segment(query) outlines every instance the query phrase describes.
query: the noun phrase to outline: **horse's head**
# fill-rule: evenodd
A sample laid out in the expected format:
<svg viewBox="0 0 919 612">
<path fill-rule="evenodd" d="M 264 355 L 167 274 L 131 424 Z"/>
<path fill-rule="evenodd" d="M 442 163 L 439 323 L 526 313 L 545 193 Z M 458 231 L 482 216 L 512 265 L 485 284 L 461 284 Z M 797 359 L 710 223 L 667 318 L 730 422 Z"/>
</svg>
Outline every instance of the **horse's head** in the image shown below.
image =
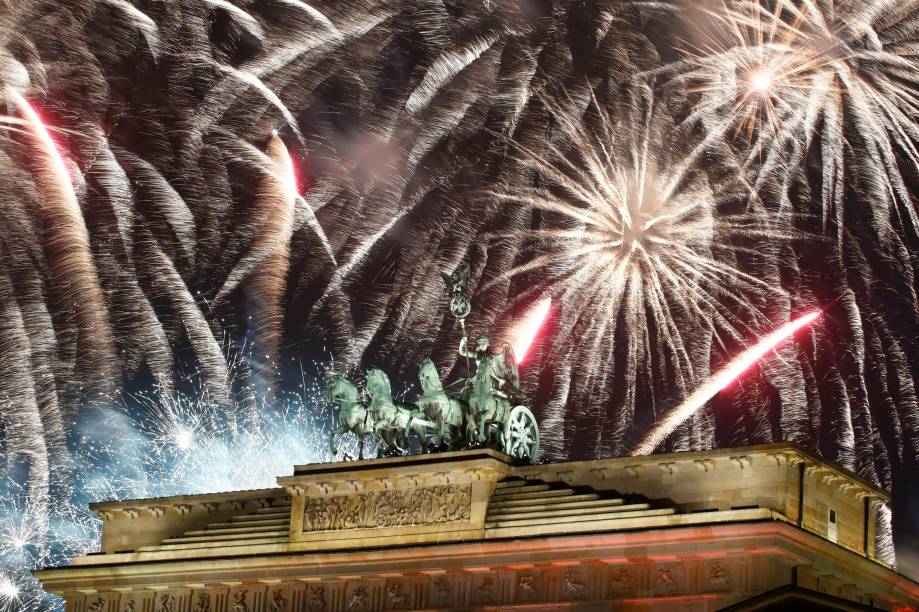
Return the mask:
<svg viewBox="0 0 919 612">
<path fill-rule="evenodd" d="M 376 369 L 369 369 L 367 373 L 366 391 L 373 398 L 382 398 L 391 397 L 391 385 L 388 377 L 382 370 Z"/>
<path fill-rule="evenodd" d="M 345 377 L 338 375 L 333 375 L 326 380 L 325 391 L 325 398 L 327 402 L 335 402 L 344 399 L 349 400 L 357 398 L 357 388 Z"/>
<path fill-rule="evenodd" d="M 438 371 L 433 361 L 429 358 L 425 358 L 420 364 L 419 373 L 419 379 L 423 394 L 433 391 L 443 390 Z"/>
</svg>

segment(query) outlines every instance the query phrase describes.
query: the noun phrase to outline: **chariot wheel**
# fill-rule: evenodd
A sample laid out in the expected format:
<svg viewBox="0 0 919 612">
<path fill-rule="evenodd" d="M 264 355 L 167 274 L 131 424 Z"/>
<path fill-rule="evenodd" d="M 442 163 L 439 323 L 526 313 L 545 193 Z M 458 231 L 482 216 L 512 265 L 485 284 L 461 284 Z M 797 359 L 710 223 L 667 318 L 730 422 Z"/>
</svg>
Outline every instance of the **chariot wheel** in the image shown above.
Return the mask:
<svg viewBox="0 0 919 612">
<path fill-rule="evenodd" d="M 509 413 L 504 435 L 504 452 L 514 458 L 525 459 L 532 463 L 536 460 L 539 450 L 539 434 L 537 422 L 532 412 L 525 406 L 515 406 Z"/>
</svg>

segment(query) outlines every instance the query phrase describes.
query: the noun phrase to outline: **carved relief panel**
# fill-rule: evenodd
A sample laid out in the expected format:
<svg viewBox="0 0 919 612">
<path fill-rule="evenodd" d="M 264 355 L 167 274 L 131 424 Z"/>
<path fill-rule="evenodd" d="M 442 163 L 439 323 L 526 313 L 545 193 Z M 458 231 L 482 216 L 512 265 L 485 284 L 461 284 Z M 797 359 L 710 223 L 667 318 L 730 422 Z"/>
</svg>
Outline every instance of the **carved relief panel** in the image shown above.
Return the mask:
<svg viewBox="0 0 919 612">
<path fill-rule="evenodd" d="M 703 591 L 720 592 L 730 591 L 734 580 L 732 568 L 727 561 L 722 559 L 708 562 L 702 566 L 702 574 L 701 587 Z"/>
<path fill-rule="evenodd" d="M 496 576 L 489 574 L 479 574 L 472 580 L 471 597 L 471 603 L 476 604 L 493 604 L 498 602 L 498 582 Z"/>
<path fill-rule="evenodd" d="M 453 577 L 446 575 L 438 575 L 431 578 L 429 582 L 429 605 L 436 606 L 444 606 L 456 603 L 457 594 L 455 590 Z"/>
<path fill-rule="evenodd" d="M 192 612 L 212 612 L 213 600 L 212 594 L 205 591 L 200 591 L 195 594 L 192 599 L 193 605 Z"/>
<path fill-rule="evenodd" d="M 326 590 L 326 586 L 321 584 L 307 585 L 304 591 L 304 609 L 308 612 L 323 612 L 328 609 L 328 596 Z"/>
<path fill-rule="evenodd" d="M 634 567 L 627 565 L 613 565 L 607 567 L 606 576 L 606 598 L 623 598 L 633 596 L 635 593 L 637 578 Z"/>
<path fill-rule="evenodd" d="M 158 593 L 155 599 L 156 600 L 155 609 L 156 612 L 176 612 L 177 606 L 176 595 L 166 592 L 164 593 Z"/>
<path fill-rule="evenodd" d="M 384 609 L 389 610 L 401 610 L 410 609 L 412 605 L 410 594 L 410 587 L 398 580 L 386 582 L 384 589 Z"/>
<path fill-rule="evenodd" d="M 444 485 L 430 488 L 381 491 L 369 493 L 326 497 L 310 497 L 305 500 L 303 527 L 303 532 L 316 531 L 375 528 L 436 524 L 469 520 L 471 504 L 471 486 Z"/>
<path fill-rule="evenodd" d="M 585 601 L 591 599 L 589 589 L 589 577 L 586 568 L 566 568 L 561 575 L 559 583 L 559 600 L 564 601 Z"/>
<path fill-rule="evenodd" d="M 370 610 L 372 603 L 372 595 L 370 587 L 368 585 L 357 583 L 359 584 L 349 584 L 345 592 L 344 610 L 360 612 Z"/>
<path fill-rule="evenodd" d="M 229 591 L 228 604 L 226 608 L 226 612 L 268 612 L 271 608 L 271 595 L 268 588 L 257 584 L 235 587 Z M 218 612 L 221 608 L 214 606 L 215 612 Z"/>
<path fill-rule="evenodd" d="M 267 612 L 289 612 L 290 608 L 289 596 L 286 588 L 280 587 L 270 587 L 268 590 L 267 602 L 265 608 Z"/>
<path fill-rule="evenodd" d="M 682 593 L 685 586 L 683 564 L 680 562 L 663 562 L 655 565 L 652 572 L 651 579 L 652 592 L 657 595 L 670 595 Z"/>
<path fill-rule="evenodd" d="M 112 602 L 113 606 L 110 610 L 114 612 L 142 612 L 146 610 L 155 610 L 156 601 L 154 597 L 155 593 L 148 591 L 133 591 L 135 592 L 120 593 L 116 604 L 114 598 Z"/>
<path fill-rule="evenodd" d="M 208 587 L 210 588 L 197 589 L 191 593 L 188 606 L 184 609 L 193 612 L 225 612 L 233 609 L 227 607 L 228 595 L 229 588 L 224 587 Z M 139 608 L 137 612 L 141 612 Z"/>
<path fill-rule="evenodd" d="M 85 608 L 86 612 L 105 612 L 107 609 L 107 600 L 105 596 L 99 595 L 93 595 L 87 598 Z"/>
<path fill-rule="evenodd" d="M 513 586 L 513 601 L 516 603 L 533 603 L 543 601 L 545 597 L 545 590 L 542 577 L 539 570 L 534 569 L 532 570 L 522 570 L 516 574 Z"/>
</svg>

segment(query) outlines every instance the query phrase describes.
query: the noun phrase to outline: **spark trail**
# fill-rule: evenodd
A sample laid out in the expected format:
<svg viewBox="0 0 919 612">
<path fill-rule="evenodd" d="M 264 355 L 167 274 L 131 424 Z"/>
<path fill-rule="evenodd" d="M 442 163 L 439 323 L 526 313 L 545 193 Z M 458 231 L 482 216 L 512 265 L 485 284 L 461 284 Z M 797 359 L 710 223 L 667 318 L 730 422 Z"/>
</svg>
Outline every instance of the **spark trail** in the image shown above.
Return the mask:
<svg viewBox="0 0 919 612">
<path fill-rule="evenodd" d="M 670 411 L 657 423 L 652 428 L 630 454 L 637 455 L 646 455 L 652 453 L 677 427 L 700 409 L 715 395 L 738 379 L 750 368 L 781 343 L 789 339 L 798 331 L 812 324 L 823 313 L 816 311 L 804 315 L 783 325 L 737 356 L 708 380 L 703 383 L 677 406 Z"/>
<path fill-rule="evenodd" d="M 524 317 L 517 327 L 514 336 L 513 350 L 518 364 L 521 364 L 525 359 L 540 330 L 549 314 L 552 301 L 548 296 L 539 300 Z"/>
<path fill-rule="evenodd" d="M 49 290 L 56 298 L 61 308 L 75 318 L 79 332 L 78 344 L 85 352 L 83 359 L 86 369 L 97 382 L 104 384 L 111 381 L 115 367 L 115 348 L 108 317 L 106 303 L 93 260 L 88 232 L 67 165 L 43 121 L 28 100 L 13 88 L 7 88 L 7 94 L 21 110 L 34 137 L 39 144 L 36 148 L 38 163 L 35 177 L 44 200 L 38 213 L 44 222 L 45 234 L 43 244 L 49 267 Z"/>
</svg>

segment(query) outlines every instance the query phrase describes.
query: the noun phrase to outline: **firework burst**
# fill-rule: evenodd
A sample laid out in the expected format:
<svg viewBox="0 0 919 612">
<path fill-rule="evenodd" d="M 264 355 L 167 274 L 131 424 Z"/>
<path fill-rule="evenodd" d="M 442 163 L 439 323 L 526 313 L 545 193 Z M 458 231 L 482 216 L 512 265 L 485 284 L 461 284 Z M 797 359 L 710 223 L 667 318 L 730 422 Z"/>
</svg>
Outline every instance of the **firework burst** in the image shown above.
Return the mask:
<svg viewBox="0 0 919 612">
<path fill-rule="evenodd" d="M 556 351 L 592 365 L 586 384 L 603 390 L 618 372 L 624 389 L 616 410 L 605 412 L 602 422 L 596 424 L 598 452 L 621 453 L 623 440 L 632 423 L 645 366 L 656 362 L 672 372 L 676 392 L 684 395 L 702 373 L 693 359 L 693 336 L 719 340 L 724 335 L 736 338 L 738 328 L 761 317 L 753 299 L 776 289 L 736 267 L 736 253 L 759 241 L 782 239 L 783 233 L 746 215 L 728 213 L 725 194 L 736 193 L 729 185 L 713 184 L 684 142 L 691 136 L 675 127 L 649 88 L 637 84 L 627 99 L 617 100 L 612 115 L 590 92 L 586 108 L 579 112 L 550 103 L 546 104 L 561 133 L 544 154 L 518 146 L 521 167 L 537 176 L 533 188 L 488 193 L 504 206 L 520 206 L 545 213 L 537 226 L 497 235 L 497 239 L 538 242 L 540 254 L 488 281 L 483 290 L 519 275 L 532 275 L 536 290 L 552 292 L 563 313 L 552 342 Z"/>
<path fill-rule="evenodd" d="M 798 175 L 792 170 L 803 165 L 809 155 L 818 155 L 822 166 L 818 182 L 822 216 L 843 215 L 846 176 L 855 180 L 872 208 L 876 230 L 886 235 L 896 226 L 919 227 L 909 183 L 919 166 L 917 118 L 919 114 L 919 44 L 914 35 L 919 19 L 918 2 L 787 0 L 764 3 L 754 0 L 727 3 L 708 11 L 713 28 L 704 43 L 692 49 L 689 60 L 663 70 L 675 70 L 689 91 L 700 94 L 699 105 L 691 119 L 703 118 L 712 134 L 725 134 L 734 139 L 742 134 L 749 145 L 745 166 L 756 177 L 755 194 L 768 189 L 768 182 L 779 183 L 778 193 L 786 192 Z"/>
<path fill-rule="evenodd" d="M 289 472 L 295 464 L 328 460 L 329 407 L 322 399 L 322 384 L 302 372 L 300 391 L 277 394 L 274 401 L 259 400 L 253 408 L 258 415 L 257 426 L 230 431 L 222 409 L 203 388 L 191 395 L 150 391 L 90 406 L 69 432 L 72 452 L 72 471 L 53 480 L 68 483 L 37 496 L 13 476 L 0 477 L 0 494 L 4 502 L 0 512 L 0 610 L 43 611 L 60 607 L 60 601 L 44 593 L 29 573 L 31 569 L 65 564 L 69 558 L 97 550 L 101 531 L 100 519 L 87 507 L 93 501 L 134 499 L 227 490 L 269 488 L 276 486 L 276 477 Z M 356 452 L 356 440 L 345 438 L 340 445 L 342 452 Z"/>
</svg>

